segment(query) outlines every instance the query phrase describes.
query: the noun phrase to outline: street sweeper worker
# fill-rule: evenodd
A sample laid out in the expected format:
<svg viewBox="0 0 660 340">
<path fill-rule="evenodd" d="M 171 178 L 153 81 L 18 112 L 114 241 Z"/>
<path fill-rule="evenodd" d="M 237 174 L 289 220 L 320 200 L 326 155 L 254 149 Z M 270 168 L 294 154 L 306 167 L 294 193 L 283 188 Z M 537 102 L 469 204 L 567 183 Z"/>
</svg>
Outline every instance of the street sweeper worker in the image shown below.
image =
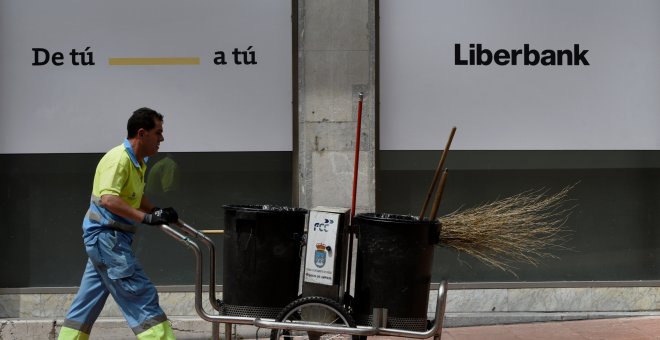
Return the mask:
<svg viewBox="0 0 660 340">
<path fill-rule="evenodd" d="M 160 209 L 154 206 L 143 193 L 147 159 L 158 152 L 159 145 L 163 140 L 163 116 L 150 108 L 140 108 L 133 113 L 127 124 L 127 137 L 123 143 L 107 152 L 97 164 L 89 208 L 83 220 L 83 238 L 88 259 L 78 292 L 66 316 L 58 339 L 88 339 L 93 325 L 102 310 L 108 295 L 112 296 L 120 308 L 130 327 L 139 339 L 175 339 L 170 324 L 159 304 L 157 291 L 134 256 L 131 246 L 134 233 L 142 227 L 138 224 L 159 225 L 178 221 L 178 215 L 173 208 Z"/>
</svg>

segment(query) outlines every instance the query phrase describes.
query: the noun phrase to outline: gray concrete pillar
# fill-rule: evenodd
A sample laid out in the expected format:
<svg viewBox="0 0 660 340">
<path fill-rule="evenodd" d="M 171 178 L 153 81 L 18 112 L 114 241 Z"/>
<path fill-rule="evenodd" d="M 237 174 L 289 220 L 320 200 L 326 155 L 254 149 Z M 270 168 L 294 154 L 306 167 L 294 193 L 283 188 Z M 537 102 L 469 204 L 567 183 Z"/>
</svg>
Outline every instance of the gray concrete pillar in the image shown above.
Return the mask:
<svg viewBox="0 0 660 340">
<path fill-rule="evenodd" d="M 350 207 L 351 201 L 356 133 L 358 93 L 364 92 L 362 120 L 360 158 L 356 211 L 375 211 L 375 167 L 376 135 L 375 96 L 376 92 L 375 71 L 376 41 L 375 0 L 298 0 L 298 153 L 298 206 L 306 208 L 322 205 L 327 206 Z"/>
</svg>

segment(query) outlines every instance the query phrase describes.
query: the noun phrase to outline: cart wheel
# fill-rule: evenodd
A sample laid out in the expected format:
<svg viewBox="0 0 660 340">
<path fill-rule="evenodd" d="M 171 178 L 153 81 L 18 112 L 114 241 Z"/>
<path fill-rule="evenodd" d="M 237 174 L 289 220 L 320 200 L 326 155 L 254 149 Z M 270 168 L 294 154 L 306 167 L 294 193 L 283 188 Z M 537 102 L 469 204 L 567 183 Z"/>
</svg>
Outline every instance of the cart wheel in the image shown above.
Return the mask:
<svg viewBox="0 0 660 340">
<path fill-rule="evenodd" d="M 321 325 L 356 327 L 355 321 L 345 308 L 335 301 L 327 298 L 315 296 L 301 298 L 284 307 L 275 320 L 281 322 L 303 323 L 309 324 L 312 328 L 314 324 Z M 340 339 L 358 340 L 359 336 L 354 336 L 347 334 L 328 334 L 319 332 L 272 329 L 270 339 L 272 340 L 297 339 L 309 339 L 313 340 L 326 339 Z"/>
</svg>

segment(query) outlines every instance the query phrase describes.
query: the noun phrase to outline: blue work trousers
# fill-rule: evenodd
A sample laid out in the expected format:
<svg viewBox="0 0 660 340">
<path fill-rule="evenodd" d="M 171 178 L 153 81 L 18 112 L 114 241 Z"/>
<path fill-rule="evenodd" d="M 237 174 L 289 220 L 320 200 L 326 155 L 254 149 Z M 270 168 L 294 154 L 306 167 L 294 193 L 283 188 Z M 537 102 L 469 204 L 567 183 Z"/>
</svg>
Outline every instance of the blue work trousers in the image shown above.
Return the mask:
<svg viewBox="0 0 660 340">
<path fill-rule="evenodd" d="M 109 229 L 100 232 L 96 240 L 86 244 L 86 251 L 89 257 L 79 290 L 67 315 L 63 326 L 89 334 L 93 325 L 100 313 L 109 294 L 111 294 L 120 308 L 130 327 L 136 335 L 166 321 L 167 317 L 159 305 L 157 291 L 152 283 L 145 274 L 141 266 L 137 261 L 131 250 L 132 236 L 123 232 Z"/>
</svg>

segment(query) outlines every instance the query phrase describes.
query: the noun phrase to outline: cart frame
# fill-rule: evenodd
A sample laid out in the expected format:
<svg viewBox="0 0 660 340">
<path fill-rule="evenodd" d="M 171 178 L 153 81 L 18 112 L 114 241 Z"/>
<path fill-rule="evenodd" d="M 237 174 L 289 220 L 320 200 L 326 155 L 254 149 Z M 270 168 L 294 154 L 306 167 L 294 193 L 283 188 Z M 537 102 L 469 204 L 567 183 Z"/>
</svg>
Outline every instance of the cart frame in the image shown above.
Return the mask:
<svg viewBox="0 0 660 340">
<path fill-rule="evenodd" d="M 372 317 L 372 326 L 341 327 L 320 325 L 302 322 L 298 323 L 279 322 L 271 319 L 216 315 L 212 315 L 205 311 L 202 302 L 203 291 L 202 287 L 203 273 L 203 254 L 195 240 L 201 241 L 209 249 L 209 299 L 212 307 L 217 311 L 221 312 L 221 302 L 216 297 L 216 280 L 215 245 L 213 241 L 202 232 L 180 220 L 170 225 L 164 225 L 157 226 L 165 233 L 192 250 L 195 256 L 195 309 L 198 315 L 204 320 L 210 322 L 215 326 L 221 323 L 225 323 L 225 339 L 231 339 L 231 325 L 236 324 L 249 325 L 261 328 L 272 329 L 295 330 L 312 332 L 335 333 L 340 333 L 357 336 L 373 336 L 377 335 L 403 337 L 422 339 L 433 337 L 440 340 L 442 330 L 446 304 L 447 286 L 447 281 L 443 280 L 440 284 L 437 293 L 436 309 L 432 327 L 424 332 L 387 328 L 387 309 L 374 307 Z"/>
</svg>

